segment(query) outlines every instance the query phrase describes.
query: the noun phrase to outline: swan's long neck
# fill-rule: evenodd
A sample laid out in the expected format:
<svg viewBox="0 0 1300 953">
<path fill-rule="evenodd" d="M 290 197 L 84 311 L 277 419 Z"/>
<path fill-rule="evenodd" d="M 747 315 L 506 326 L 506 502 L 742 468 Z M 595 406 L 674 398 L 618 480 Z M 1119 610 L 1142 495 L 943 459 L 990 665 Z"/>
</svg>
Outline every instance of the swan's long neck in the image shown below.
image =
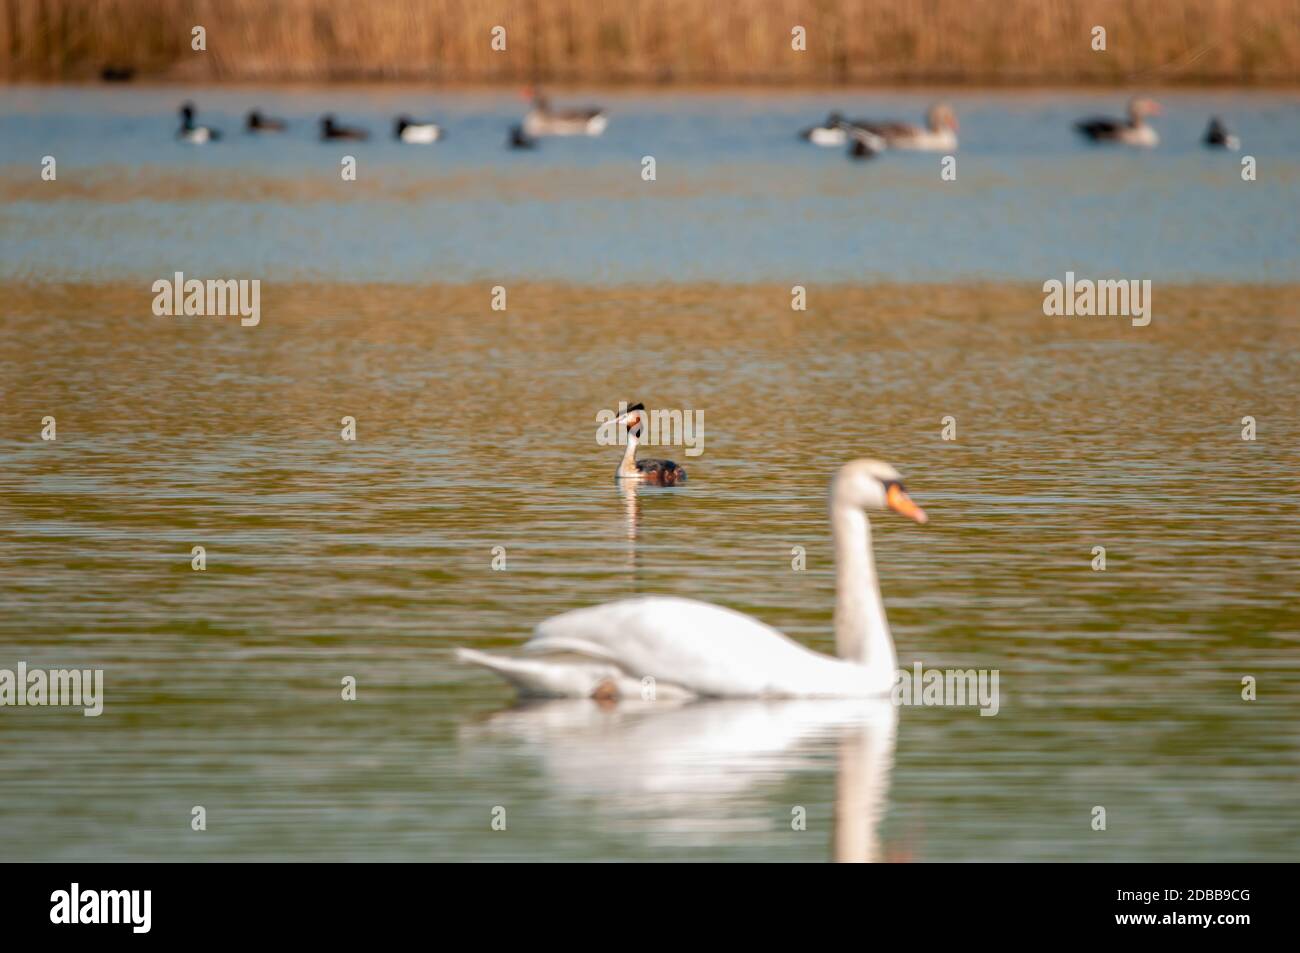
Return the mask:
<svg viewBox="0 0 1300 953">
<path fill-rule="evenodd" d="M 639 438 L 629 430 L 627 438 L 627 447 L 623 458 L 617 471 L 619 475 L 624 476 L 636 475 L 637 471 L 635 463 L 635 456 Z"/>
<path fill-rule="evenodd" d="M 861 664 L 879 672 L 893 673 L 897 667 L 896 655 L 876 577 L 869 522 L 860 508 L 832 502 L 831 513 L 836 563 L 836 606 L 834 620 L 837 654 L 843 659 Z"/>
</svg>

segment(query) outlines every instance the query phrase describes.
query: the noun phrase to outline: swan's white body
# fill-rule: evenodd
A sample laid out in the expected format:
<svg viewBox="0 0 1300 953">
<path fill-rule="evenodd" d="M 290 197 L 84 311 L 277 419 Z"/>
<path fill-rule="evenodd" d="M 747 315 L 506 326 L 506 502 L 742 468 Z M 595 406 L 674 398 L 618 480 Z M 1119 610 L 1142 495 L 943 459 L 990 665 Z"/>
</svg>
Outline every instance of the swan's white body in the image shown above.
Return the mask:
<svg viewBox="0 0 1300 953">
<path fill-rule="evenodd" d="M 813 652 L 769 626 L 732 610 L 693 600 L 669 597 L 640 597 L 571 611 L 543 621 L 523 649 L 529 658 L 507 658 L 461 649 L 460 658 L 486 666 L 512 682 L 525 695 L 561 697 L 591 697 L 597 686 L 609 680 L 620 697 L 643 697 L 652 683 L 654 698 L 704 697 L 739 698 L 863 697 L 888 692 L 894 674 L 892 666 L 883 682 L 870 667 Z"/>
<path fill-rule="evenodd" d="M 831 513 L 836 551 L 837 585 L 835 629 L 838 658 L 813 652 L 764 624 L 732 610 L 692 600 L 668 597 L 640 597 L 572 611 L 544 620 L 523 648 L 524 657 L 511 658 L 460 648 L 458 658 L 492 670 L 515 685 L 524 695 L 566 697 L 852 698 L 886 694 L 893 684 L 898 664 L 876 581 L 869 526 L 863 507 L 891 508 L 924 522 L 925 516 L 906 496 L 892 467 L 872 461 L 857 461 L 843 467 L 832 484 Z"/>
</svg>

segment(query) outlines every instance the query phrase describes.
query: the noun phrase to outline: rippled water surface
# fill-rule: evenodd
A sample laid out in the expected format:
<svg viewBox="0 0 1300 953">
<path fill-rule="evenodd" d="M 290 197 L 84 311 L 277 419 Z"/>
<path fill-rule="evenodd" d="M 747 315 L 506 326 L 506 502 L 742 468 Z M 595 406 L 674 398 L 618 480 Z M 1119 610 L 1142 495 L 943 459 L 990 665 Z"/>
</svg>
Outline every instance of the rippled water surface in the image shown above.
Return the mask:
<svg viewBox="0 0 1300 953">
<path fill-rule="evenodd" d="M 1087 151 L 1068 134 L 1073 116 L 1122 106 L 1122 96 L 953 94 L 963 133 L 958 182 L 939 183 L 936 157 L 887 156 L 865 166 L 794 141 L 792 132 L 832 108 L 915 116 L 923 96 L 613 96 L 610 132 L 597 142 L 551 142 L 527 158 L 499 148 L 518 103 L 495 93 L 145 88 L 128 90 L 10 89 L 0 107 L 0 666 L 103 668 L 107 699 L 98 719 L 60 708 L 0 708 L 0 855 L 9 860 L 155 859 L 1294 860 L 1300 852 L 1299 462 L 1296 101 L 1291 94 L 1166 94 L 1162 150 L 1144 155 Z M 642 592 L 691 596 L 751 613 L 820 651 L 832 651 L 833 574 L 824 494 L 836 466 L 863 454 L 894 462 L 932 522 L 872 519 L 882 587 L 902 665 L 1000 671 L 1000 711 L 801 702 L 516 705 L 504 684 L 452 660 L 457 645 L 506 652 L 553 613 Z M 625 400 L 704 413 L 702 453 L 659 447 L 691 472 L 685 487 L 621 492 L 612 479 L 620 450 L 596 443 L 596 414 Z M 1065 272 L 1153 278 L 1153 322 L 1043 316 L 1041 282 Z M 153 316 L 151 282 L 170 273 L 263 279 L 261 322 Z M 328 107 L 379 132 L 394 111 L 437 114 L 452 132 L 435 150 L 403 150 L 383 138 L 357 146 L 358 182 L 338 180 L 339 149 L 314 142 L 303 122 Z M 1242 183 L 1236 157 L 1202 152 L 1195 139 L 1211 110 L 1227 117 L 1260 159 L 1261 180 Z M 171 110 L 186 96 L 232 135 L 217 148 L 188 151 L 171 141 Z M 281 142 L 247 141 L 234 127 L 249 100 L 299 123 Z M 790 310 L 793 282 L 808 286 L 808 311 Z M 658 181 L 639 180 L 644 154 L 658 156 Z M 37 177 L 44 154 L 58 157 L 56 182 Z M 508 310 L 489 308 L 497 284 L 508 285 Z M 193 806 L 207 809 L 207 831 L 190 830 Z M 357 441 L 340 440 L 342 417 L 356 418 Z M 191 570 L 193 546 L 206 547 L 207 570 Z M 41 440 L 43 417 L 57 418 L 57 440 Z"/>
<path fill-rule="evenodd" d="M 6 313 L 0 645 L 30 665 L 103 667 L 108 706 L 97 720 L 62 709 L 7 709 L 0 824 L 8 858 L 642 858 L 821 859 L 831 856 L 835 818 L 879 818 L 850 840 L 872 856 L 923 859 L 1295 858 L 1297 773 L 1295 295 L 1291 290 L 1169 289 L 1151 325 L 1043 318 L 1033 288 L 829 288 L 795 315 L 781 286 L 590 289 L 522 284 L 507 314 L 491 313 L 478 286 L 303 286 L 266 295 L 262 325 L 144 317 L 138 287 L 10 288 Z M 1002 710 L 902 708 L 897 723 L 834 706 L 728 703 L 657 712 L 585 702 L 515 711 L 506 687 L 451 660 L 454 645 L 504 649 L 519 644 L 538 620 L 565 609 L 640 592 L 695 596 L 749 612 L 828 652 L 833 587 L 823 495 L 834 465 L 866 452 L 893 460 L 933 519 L 925 528 L 877 517 L 875 544 L 902 665 L 1000 669 Z M 704 410 L 704 443 L 685 488 L 621 494 L 611 480 L 619 450 L 595 444 L 595 413 L 623 397 Z M 57 416 L 58 441 L 38 440 L 43 415 Z M 341 416 L 357 417 L 357 442 L 339 440 Z M 189 831 L 194 804 L 208 808 L 208 831 Z M 1108 832 L 1089 829 L 1093 806 L 1108 808 Z M 1259 701 L 1239 699 L 1245 674 L 1258 679 Z M 508 831 L 490 831 L 492 807 L 507 807 Z M 1243 414 L 1259 420 L 1256 442 L 1240 439 Z M 940 439 L 942 415 L 956 417 L 959 440 Z M 357 701 L 339 700 L 344 675 L 357 677 Z M 207 571 L 190 570 L 193 545 L 207 547 Z M 1090 570 L 1093 546 L 1107 547 L 1107 571 Z M 792 547 L 806 547 L 807 571 L 791 571 Z M 807 809 L 808 831 L 790 830 L 794 807 Z M 506 547 L 506 570 L 490 568 L 495 546 Z"/>
</svg>

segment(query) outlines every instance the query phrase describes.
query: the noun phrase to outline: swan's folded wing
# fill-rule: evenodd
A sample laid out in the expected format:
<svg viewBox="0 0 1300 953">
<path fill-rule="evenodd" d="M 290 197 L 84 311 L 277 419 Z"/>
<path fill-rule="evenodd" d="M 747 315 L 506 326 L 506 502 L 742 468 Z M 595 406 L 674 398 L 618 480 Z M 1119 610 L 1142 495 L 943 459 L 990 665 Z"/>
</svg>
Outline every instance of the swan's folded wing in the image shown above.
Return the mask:
<svg viewBox="0 0 1300 953">
<path fill-rule="evenodd" d="M 815 654 L 767 625 L 732 610 L 692 600 L 663 597 L 642 597 L 571 611 L 541 622 L 525 649 L 531 653 L 571 653 L 618 665 L 634 679 L 649 677 L 705 696 L 728 697 L 776 696 L 802 693 L 810 682 L 823 679 L 828 668 L 841 668 L 843 663 Z"/>
</svg>

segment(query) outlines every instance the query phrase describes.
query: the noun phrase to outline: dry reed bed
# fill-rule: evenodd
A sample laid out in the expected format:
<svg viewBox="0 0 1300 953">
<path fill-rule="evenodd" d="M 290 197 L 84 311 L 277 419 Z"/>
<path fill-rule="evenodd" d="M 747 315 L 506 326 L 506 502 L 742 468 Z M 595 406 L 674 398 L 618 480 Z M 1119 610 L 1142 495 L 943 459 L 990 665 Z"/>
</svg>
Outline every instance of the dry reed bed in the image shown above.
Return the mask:
<svg viewBox="0 0 1300 953">
<path fill-rule="evenodd" d="M 1294 83 L 1300 80 L 1300 0 L 711 0 L 230 0 L 0 0 L 0 79 L 91 79 L 107 66 L 132 69 L 139 75 L 198 81 L 415 80 L 439 82 L 726 83 L 1025 83 Z M 1108 50 L 1099 54 L 1089 46 L 1092 26 L 1107 27 Z M 207 52 L 190 50 L 190 29 L 197 23 L 207 30 Z M 493 52 L 489 32 L 498 24 L 507 28 L 508 51 Z M 807 52 L 791 50 L 791 27 L 797 23 L 807 29 Z"/>
</svg>

